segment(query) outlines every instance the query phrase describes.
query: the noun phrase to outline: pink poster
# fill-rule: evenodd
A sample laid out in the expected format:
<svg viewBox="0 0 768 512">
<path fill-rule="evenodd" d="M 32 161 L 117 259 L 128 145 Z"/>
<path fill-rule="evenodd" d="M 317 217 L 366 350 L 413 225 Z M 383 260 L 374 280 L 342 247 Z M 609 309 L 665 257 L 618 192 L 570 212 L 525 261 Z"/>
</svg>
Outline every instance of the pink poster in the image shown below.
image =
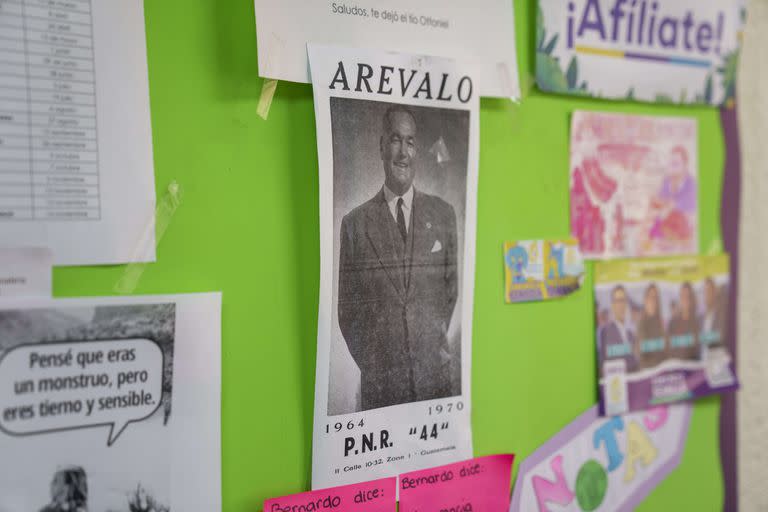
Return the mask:
<svg viewBox="0 0 768 512">
<path fill-rule="evenodd" d="M 506 512 L 509 506 L 510 494 L 511 472 L 514 454 L 481 457 L 461 462 L 399 475 L 400 512 L 440 512 L 444 511 L 459 512 L 479 511 L 488 512 Z"/>
<path fill-rule="evenodd" d="M 344 512 L 394 512 L 396 502 L 396 478 L 392 477 L 373 481 L 291 495 L 267 500 L 264 504 L 264 512 L 285 512 L 308 511 L 321 512 L 325 511 Z"/>
<path fill-rule="evenodd" d="M 698 252 L 698 161 L 697 122 L 694 118 L 642 116 L 576 111 L 572 117 L 570 168 L 571 232 L 580 242 L 580 248 L 585 258 L 594 259 L 693 254 Z"/>
</svg>

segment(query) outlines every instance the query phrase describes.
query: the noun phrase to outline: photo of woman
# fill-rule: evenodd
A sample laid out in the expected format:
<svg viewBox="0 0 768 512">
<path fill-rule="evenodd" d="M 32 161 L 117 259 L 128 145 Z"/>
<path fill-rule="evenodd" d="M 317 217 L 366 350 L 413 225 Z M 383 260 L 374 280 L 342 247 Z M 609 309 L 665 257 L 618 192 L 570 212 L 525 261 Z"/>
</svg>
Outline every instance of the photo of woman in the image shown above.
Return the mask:
<svg viewBox="0 0 768 512">
<path fill-rule="evenodd" d="M 642 309 L 637 329 L 636 357 L 642 369 L 654 367 L 663 361 L 666 355 L 667 342 L 662 317 L 659 287 L 654 283 L 650 283 L 645 290 Z"/>
<path fill-rule="evenodd" d="M 670 321 L 667 329 L 671 357 L 687 360 L 699 360 L 699 346 L 697 304 L 693 288 L 690 282 L 684 282 L 681 286 L 679 294 L 679 302 L 677 310 Z"/>
<path fill-rule="evenodd" d="M 668 155 L 666 166 L 667 173 L 657 194 L 651 201 L 651 211 L 656 218 L 649 234 L 651 240 L 658 242 L 663 241 L 668 244 L 677 245 L 679 250 L 683 252 L 690 251 L 693 247 L 695 222 L 697 211 L 697 185 L 695 177 L 689 172 L 689 158 L 687 149 L 682 146 L 675 146 Z"/>
<path fill-rule="evenodd" d="M 727 302 L 727 290 L 719 290 L 712 277 L 707 277 L 703 284 L 704 310 L 699 320 L 700 328 L 700 340 L 703 346 L 707 346 L 711 348 L 720 347 L 724 346 L 722 338 L 726 323 L 725 316 L 725 310 Z"/>
</svg>

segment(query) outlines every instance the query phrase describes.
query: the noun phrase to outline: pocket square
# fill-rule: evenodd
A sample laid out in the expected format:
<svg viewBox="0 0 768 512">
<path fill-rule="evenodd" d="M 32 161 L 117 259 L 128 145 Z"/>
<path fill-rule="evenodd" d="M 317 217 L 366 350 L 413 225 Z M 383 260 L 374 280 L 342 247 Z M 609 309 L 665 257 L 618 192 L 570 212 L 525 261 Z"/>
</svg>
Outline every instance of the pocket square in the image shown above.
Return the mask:
<svg viewBox="0 0 768 512">
<path fill-rule="evenodd" d="M 442 245 L 440 241 L 438 240 L 436 240 L 431 250 L 431 253 L 439 252 L 442 248 Z"/>
</svg>

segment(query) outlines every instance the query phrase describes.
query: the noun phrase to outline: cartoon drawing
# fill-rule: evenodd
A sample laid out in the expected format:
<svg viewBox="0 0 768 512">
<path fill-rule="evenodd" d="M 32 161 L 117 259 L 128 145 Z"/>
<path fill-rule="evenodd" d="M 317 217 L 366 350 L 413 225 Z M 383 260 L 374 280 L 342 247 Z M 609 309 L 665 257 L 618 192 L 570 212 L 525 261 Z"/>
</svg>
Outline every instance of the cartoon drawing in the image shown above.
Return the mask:
<svg viewBox="0 0 768 512">
<path fill-rule="evenodd" d="M 547 275 L 547 279 L 554 279 L 561 278 L 565 275 L 564 270 L 564 265 L 565 247 L 561 245 L 557 246 L 550 244 L 548 264 L 549 271 Z"/>
<path fill-rule="evenodd" d="M 528 265 L 528 252 L 518 244 L 507 251 L 506 260 L 508 268 L 512 271 L 512 284 L 522 284 L 527 282 L 524 271 Z"/>
</svg>

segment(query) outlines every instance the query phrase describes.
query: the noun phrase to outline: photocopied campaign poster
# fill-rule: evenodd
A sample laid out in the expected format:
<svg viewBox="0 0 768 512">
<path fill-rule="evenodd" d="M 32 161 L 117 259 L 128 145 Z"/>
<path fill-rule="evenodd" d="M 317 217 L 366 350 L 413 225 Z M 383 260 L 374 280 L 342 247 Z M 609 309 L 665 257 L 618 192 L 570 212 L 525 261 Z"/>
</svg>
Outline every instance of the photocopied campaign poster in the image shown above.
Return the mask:
<svg viewBox="0 0 768 512">
<path fill-rule="evenodd" d="M 475 79 L 461 64 L 447 59 L 371 50 L 309 45 L 314 94 L 319 158 L 321 263 L 313 454 L 313 488 L 317 489 L 394 476 L 401 473 L 472 458 L 470 399 L 471 343 L 479 130 L 478 118 L 479 100 Z"/>
<path fill-rule="evenodd" d="M 520 465 L 509 512 L 631 512 L 679 464 L 688 434 L 691 411 L 690 403 L 655 407 L 651 410 L 607 418 L 599 417 L 597 406 L 590 408 L 527 458 Z"/>
<path fill-rule="evenodd" d="M 595 267 L 595 299 L 597 315 L 596 339 L 602 411 L 608 415 L 643 409 L 656 405 L 736 390 L 738 386 L 734 360 L 726 342 L 728 302 L 730 285 L 729 260 L 727 255 L 598 262 Z"/>
<path fill-rule="evenodd" d="M 536 76 L 538 87 L 547 92 L 614 99 L 665 103 L 723 105 L 734 98 L 741 31 L 746 17 L 746 0 L 539 0 L 536 59 Z"/>
<path fill-rule="evenodd" d="M 255 0 L 259 74 L 264 77 L 295 82 L 310 83 L 306 43 L 319 43 L 355 47 L 384 48 L 404 53 L 436 55 L 461 59 L 474 78 L 474 95 L 515 98 L 520 96 L 515 43 L 514 5 L 509 0 L 476 0 L 470 3 L 460 0 L 443 0 L 439 2 L 414 2 L 407 0 L 336 0 L 325 2 L 310 0 Z"/>
<path fill-rule="evenodd" d="M 128 512 L 138 510 L 207 512 L 221 509 L 220 472 L 220 294 L 197 294 L 166 296 L 74 299 L 3 299 L 0 303 L 0 468 L 0 512 L 31 511 L 103 511 Z"/>
<path fill-rule="evenodd" d="M 581 250 L 586 259 L 604 259 L 689 254 L 698 253 L 699 204 L 698 125 L 695 118 L 646 116 L 578 111 L 572 116 L 570 159 L 571 234 L 579 240 Z"/>
</svg>

